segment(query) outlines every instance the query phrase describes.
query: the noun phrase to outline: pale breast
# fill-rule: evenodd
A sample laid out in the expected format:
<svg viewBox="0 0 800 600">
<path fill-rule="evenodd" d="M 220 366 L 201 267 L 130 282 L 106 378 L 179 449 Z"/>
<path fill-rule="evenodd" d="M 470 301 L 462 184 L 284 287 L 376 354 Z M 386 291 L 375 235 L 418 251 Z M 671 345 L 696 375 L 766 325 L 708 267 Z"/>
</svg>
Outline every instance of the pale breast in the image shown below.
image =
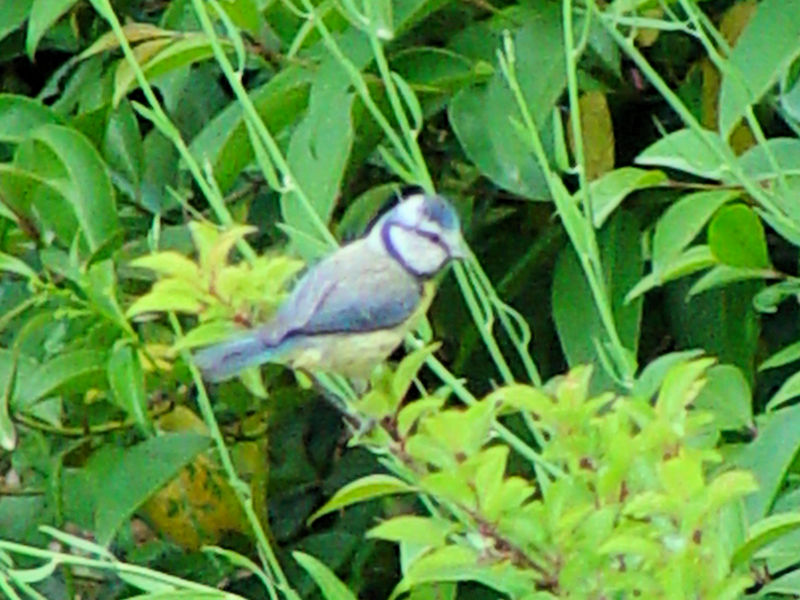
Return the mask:
<svg viewBox="0 0 800 600">
<path fill-rule="evenodd" d="M 298 345 L 289 362 L 292 367 L 311 371 L 317 370 L 335 372 L 352 378 L 367 378 L 375 366 L 386 359 L 401 343 L 406 332 L 406 328 L 383 330 L 354 334 L 324 334 L 315 336 Z"/>
</svg>

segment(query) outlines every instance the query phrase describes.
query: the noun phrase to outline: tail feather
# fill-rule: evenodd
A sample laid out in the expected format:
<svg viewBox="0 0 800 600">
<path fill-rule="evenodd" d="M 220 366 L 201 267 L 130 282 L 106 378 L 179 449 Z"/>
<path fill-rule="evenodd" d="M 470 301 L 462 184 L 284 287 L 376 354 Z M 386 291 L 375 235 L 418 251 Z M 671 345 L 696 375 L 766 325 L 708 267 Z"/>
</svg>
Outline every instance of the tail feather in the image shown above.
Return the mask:
<svg viewBox="0 0 800 600">
<path fill-rule="evenodd" d="M 252 331 L 234 339 L 201 349 L 193 355 L 194 361 L 203 373 L 205 379 L 215 382 L 231 378 L 243 369 L 261 364 L 270 360 L 276 354 L 276 347 L 268 345 L 258 331 Z"/>
</svg>

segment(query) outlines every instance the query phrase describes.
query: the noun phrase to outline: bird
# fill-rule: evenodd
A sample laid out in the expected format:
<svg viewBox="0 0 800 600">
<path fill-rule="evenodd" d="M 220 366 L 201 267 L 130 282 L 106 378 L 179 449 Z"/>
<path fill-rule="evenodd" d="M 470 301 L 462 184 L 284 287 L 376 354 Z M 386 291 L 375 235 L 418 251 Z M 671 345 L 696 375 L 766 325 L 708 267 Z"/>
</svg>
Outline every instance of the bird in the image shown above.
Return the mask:
<svg viewBox="0 0 800 600">
<path fill-rule="evenodd" d="M 233 338 L 201 349 L 192 357 L 207 381 L 217 382 L 232 378 L 244 369 L 270 362 L 307 372 L 323 371 L 365 381 L 374 368 L 388 358 L 429 307 L 434 294 L 433 278 L 453 260 L 466 258 L 467 252 L 457 212 L 447 198 L 434 193 L 415 192 L 405 196 L 392 208 L 379 217 L 363 236 L 341 247 L 309 268 L 299 279 L 286 300 L 267 322 L 237 335 Z"/>
</svg>

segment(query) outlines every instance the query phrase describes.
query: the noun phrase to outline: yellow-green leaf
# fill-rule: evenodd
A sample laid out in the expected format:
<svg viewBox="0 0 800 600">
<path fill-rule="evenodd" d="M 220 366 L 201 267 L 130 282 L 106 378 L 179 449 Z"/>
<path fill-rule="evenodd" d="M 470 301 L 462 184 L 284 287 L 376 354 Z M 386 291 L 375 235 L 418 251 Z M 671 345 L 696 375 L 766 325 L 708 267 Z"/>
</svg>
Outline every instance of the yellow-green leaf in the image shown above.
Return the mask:
<svg viewBox="0 0 800 600">
<path fill-rule="evenodd" d="M 310 524 L 321 516 L 349 505 L 387 495 L 414 492 L 414 487 L 395 477 L 383 474 L 375 474 L 363 477 L 344 486 L 322 507 L 309 517 L 308 522 Z"/>
</svg>

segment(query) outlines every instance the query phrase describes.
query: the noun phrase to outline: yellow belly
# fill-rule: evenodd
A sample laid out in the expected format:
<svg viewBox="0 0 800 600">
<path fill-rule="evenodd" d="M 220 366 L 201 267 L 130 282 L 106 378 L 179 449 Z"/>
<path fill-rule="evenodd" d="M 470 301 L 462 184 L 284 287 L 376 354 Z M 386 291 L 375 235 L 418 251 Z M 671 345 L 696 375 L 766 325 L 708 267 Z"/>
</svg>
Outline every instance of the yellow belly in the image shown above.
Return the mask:
<svg viewBox="0 0 800 600">
<path fill-rule="evenodd" d="M 347 377 L 367 379 L 376 365 L 384 361 L 402 342 L 406 334 L 414 328 L 420 318 L 429 308 L 434 293 L 433 284 L 428 281 L 424 287 L 422 300 L 412 316 L 404 323 L 392 329 L 360 333 L 343 333 L 315 335 L 298 344 L 283 362 L 294 368 L 310 371 L 325 371 L 337 373 Z"/>
<path fill-rule="evenodd" d="M 296 350 L 287 362 L 291 367 L 312 371 L 328 371 L 354 378 L 367 378 L 375 366 L 386 359 L 401 343 L 406 332 L 404 327 L 403 330 L 385 330 L 356 334 L 327 334 L 315 336 Z"/>
</svg>

